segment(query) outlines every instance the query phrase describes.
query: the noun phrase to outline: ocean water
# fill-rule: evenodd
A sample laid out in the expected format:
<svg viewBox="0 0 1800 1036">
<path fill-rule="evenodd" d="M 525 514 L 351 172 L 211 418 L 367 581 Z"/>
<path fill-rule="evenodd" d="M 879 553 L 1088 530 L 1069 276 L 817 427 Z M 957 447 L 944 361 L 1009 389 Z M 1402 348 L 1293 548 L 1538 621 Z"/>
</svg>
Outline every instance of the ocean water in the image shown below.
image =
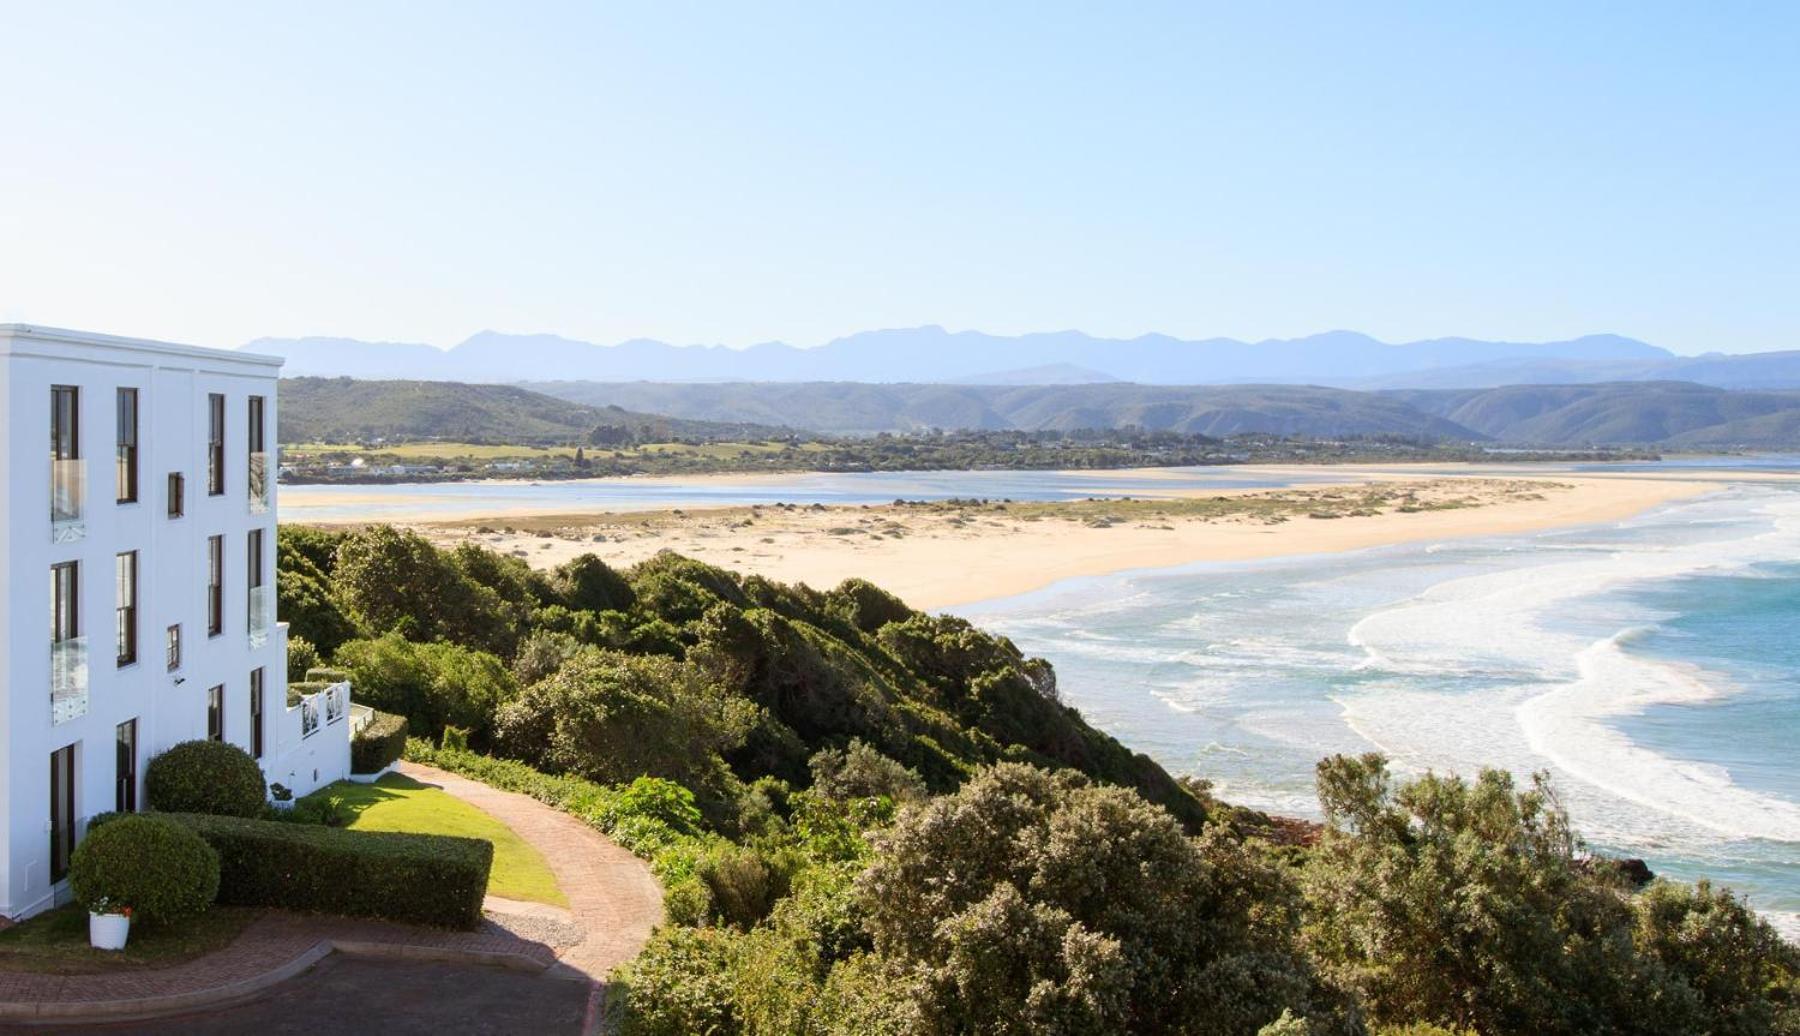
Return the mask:
<svg viewBox="0 0 1800 1036">
<path fill-rule="evenodd" d="M 1737 889 L 1793 938 L 1800 938 L 1800 487 L 1743 484 L 1614 525 L 1239 564 L 1208 564 L 1068 581 L 1035 593 L 959 610 L 1056 664 L 1064 697 L 1097 724 L 1175 771 L 1210 777 L 1227 799 L 1294 815 L 1318 816 L 1311 769 L 1324 754 L 1380 750 L 1403 772 L 1548 771 L 1579 829 L 1595 849 L 1644 858 L 1660 873 L 1686 879 L 1710 876 Z"/>
</svg>

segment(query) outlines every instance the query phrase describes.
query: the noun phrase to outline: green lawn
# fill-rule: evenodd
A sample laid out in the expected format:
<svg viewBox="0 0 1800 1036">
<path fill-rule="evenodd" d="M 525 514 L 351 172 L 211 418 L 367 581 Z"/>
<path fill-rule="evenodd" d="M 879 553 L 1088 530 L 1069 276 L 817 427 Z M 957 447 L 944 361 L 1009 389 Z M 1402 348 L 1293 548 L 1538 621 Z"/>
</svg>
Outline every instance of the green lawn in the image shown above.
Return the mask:
<svg viewBox="0 0 1800 1036">
<path fill-rule="evenodd" d="M 159 928 L 132 924 L 125 949 L 116 952 L 92 949 L 88 942 L 88 913 L 73 903 L 45 913 L 0 932 L 0 971 L 26 971 L 67 975 L 89 974 L 135 967 L 165 967 L 221 950 L 232 942 L 261 911 L 249 908 L 214 906 L 200 916 L 174 925 Z"/>
<path fill-rule="evenodd" d="M 496 849 L 487 892 L 500 897 L 568 906 L 567 901 L 541 854 L 497 819 L 440 789 L 392 772 L 373 784 L 339 782 L 313 793 L 313 797 L 333 796 L 352 817 L 350 829 L 440 834 L 478 838 L 491 842 Z"/>
</svg>

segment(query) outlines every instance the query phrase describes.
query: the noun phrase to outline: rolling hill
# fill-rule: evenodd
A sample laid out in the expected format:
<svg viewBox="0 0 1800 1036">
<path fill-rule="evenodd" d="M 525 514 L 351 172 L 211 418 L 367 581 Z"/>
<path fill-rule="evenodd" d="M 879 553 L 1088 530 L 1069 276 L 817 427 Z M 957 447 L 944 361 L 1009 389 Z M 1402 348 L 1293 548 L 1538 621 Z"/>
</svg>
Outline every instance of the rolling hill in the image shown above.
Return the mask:
<svg viewBox="0 0 1800 1036">
<path fill-rule="evenodd" d="M 1682 448 L 1785 448 L 1800 443 L 1800 392 L 1744 392 L 1682 382 L 1632 382 L 1591 385 L 1517 385 L 1491 389 L 1446 391 L 1408 390 L 1381 393 L 1390 398 L 1507 443 L 1564 445 L 1637 444 Z"/>
<path fill-rule="evenodd" d="M 1630 382 L 1587 385 L 1515 385 L 1489 389 L 1361 391 L 1294 385 L 1167 386 L 1114 383 L 1047 385 L 872 384 L 848 382 L 777 383 L 545 382 L 521 386 L 422 381 L 295 378 L 281 382 L 280 430 L 283 442 L 429 440 L 523 444 L 580 442 L 597 426 L 627 427 L 638 440 L 732 440 L 780 438 L 800 434 L 848 435 L 945 430 L 1024 431 L 1139 428 L 1220 437 L 1249 432 L 1323 439 L 1378 437 L 1556 447 L 1627 446 L 1776 449 L 1800 446 L 1800 391 L 1734 391 L 1681 382 Z"/>
<path fill-rule="evenodd" d="M 1148 429 L 1220 436 L 1248 432 L 1321 437 L 1395 435 L 1436 439 L 1482 439 L 1482 435 L 1394 398 L 1337 389 L 1283 385 L 1183 387 L 1118 383 L 1038 386 L 841 383 L 672 383 L 548 382 L 529 385 L 535 390 L 587 405 L 613 405 L 695 419 L 768 423 L 785 418 L 811 431 L 833 434 L 862 434 L 947 429 L 1069 430 L 1137 426 Z"/>
<path fill-rule="evenodd" d="M 629 427 L 639 439 L 693 438 L 702 439 L 764 438 L 786 434 L 784 430 L 738 423 L 688 420 L 632 412 L 615 407 L 583 405 L 514 386 L 429 381 L 304 378 L 283 379 L 280 386 L 279 433 L 282 442 L 360 442 L 378 439 L 510 443 L 560 443 L 583 440 L 598 425 Z"/>
</svg>

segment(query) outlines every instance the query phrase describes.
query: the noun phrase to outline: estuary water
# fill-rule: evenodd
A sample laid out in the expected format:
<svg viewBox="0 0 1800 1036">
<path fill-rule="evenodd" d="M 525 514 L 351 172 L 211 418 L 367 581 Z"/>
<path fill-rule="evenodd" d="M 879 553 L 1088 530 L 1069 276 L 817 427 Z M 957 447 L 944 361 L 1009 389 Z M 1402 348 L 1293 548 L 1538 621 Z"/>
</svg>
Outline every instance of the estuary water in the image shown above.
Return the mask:
<svg viewBox="0 0 1800 1036">
<path fill-rule="evenodd" d="M 539 482 L 507 481 L 333 485 L 281 485 L 279 492 L 282 521 L 308 523 L 412 520 L 423 514 L 438 518 L 475 518 L 524 513 L 566 513 L 778 504 L 873 505 L 896 501 L 971 498 L 1027 500 L 1068 500 L 1098 496 L 1151 495 L 1198 489 L 1258 489 L 1343 480 L 1328 467 L 1290 476 L 1231 466 L 1204 466 L 1135 471 L 1074 471 L 1006 470 L 822 473 L 674 478 L 634 477 Z"/>
<path fill-rule="evenodd" d="M 1743 484 L 1611 526 L 1234 564 L 1206 564 L 1068 581 L 1032 594 L 958 610 L 1056 664 L 1063 696 L 1099 726 L 1173 770 L 1212 778 L 1224 798 L 1291 815 L 1318 816 L 1311 779 L 1313 764 L 1326 753 L 1384 751 L 1402 771 L 1548 770 L 1580 831 L 1599 850 L 1644 858 L 1659 872 L 1685 879 L 1709 876 L 1738 889 L 1792 938 L 1800 938 L 1800 485 Z"/>
</svg>

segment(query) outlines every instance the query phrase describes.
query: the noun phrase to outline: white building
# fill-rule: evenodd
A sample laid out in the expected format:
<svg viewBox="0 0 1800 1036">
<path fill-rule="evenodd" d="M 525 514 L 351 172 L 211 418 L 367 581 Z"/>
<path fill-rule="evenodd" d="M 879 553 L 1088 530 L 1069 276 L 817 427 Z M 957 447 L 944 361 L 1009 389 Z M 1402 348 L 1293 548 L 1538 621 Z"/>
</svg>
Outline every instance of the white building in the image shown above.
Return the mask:
<svg viewBox="0 0 1800 1036">
<path fill-rule="evenodd" d="M 93 814 L 143 808 L 142 770 L 150 757 L 180 741 L 211 737 L 240 745 L 259 759 L 268 778 L 303 793 L 348 774 L 349 762 L 348 686 L 287 706 L 286 627 L 275 623 L 275 437 L 279 358 L 19 325 L 0 325 L 0 486 L 0 588 L 0 917 L 24 917 L 65 900 L 68 858 Z"/>
</svg>

